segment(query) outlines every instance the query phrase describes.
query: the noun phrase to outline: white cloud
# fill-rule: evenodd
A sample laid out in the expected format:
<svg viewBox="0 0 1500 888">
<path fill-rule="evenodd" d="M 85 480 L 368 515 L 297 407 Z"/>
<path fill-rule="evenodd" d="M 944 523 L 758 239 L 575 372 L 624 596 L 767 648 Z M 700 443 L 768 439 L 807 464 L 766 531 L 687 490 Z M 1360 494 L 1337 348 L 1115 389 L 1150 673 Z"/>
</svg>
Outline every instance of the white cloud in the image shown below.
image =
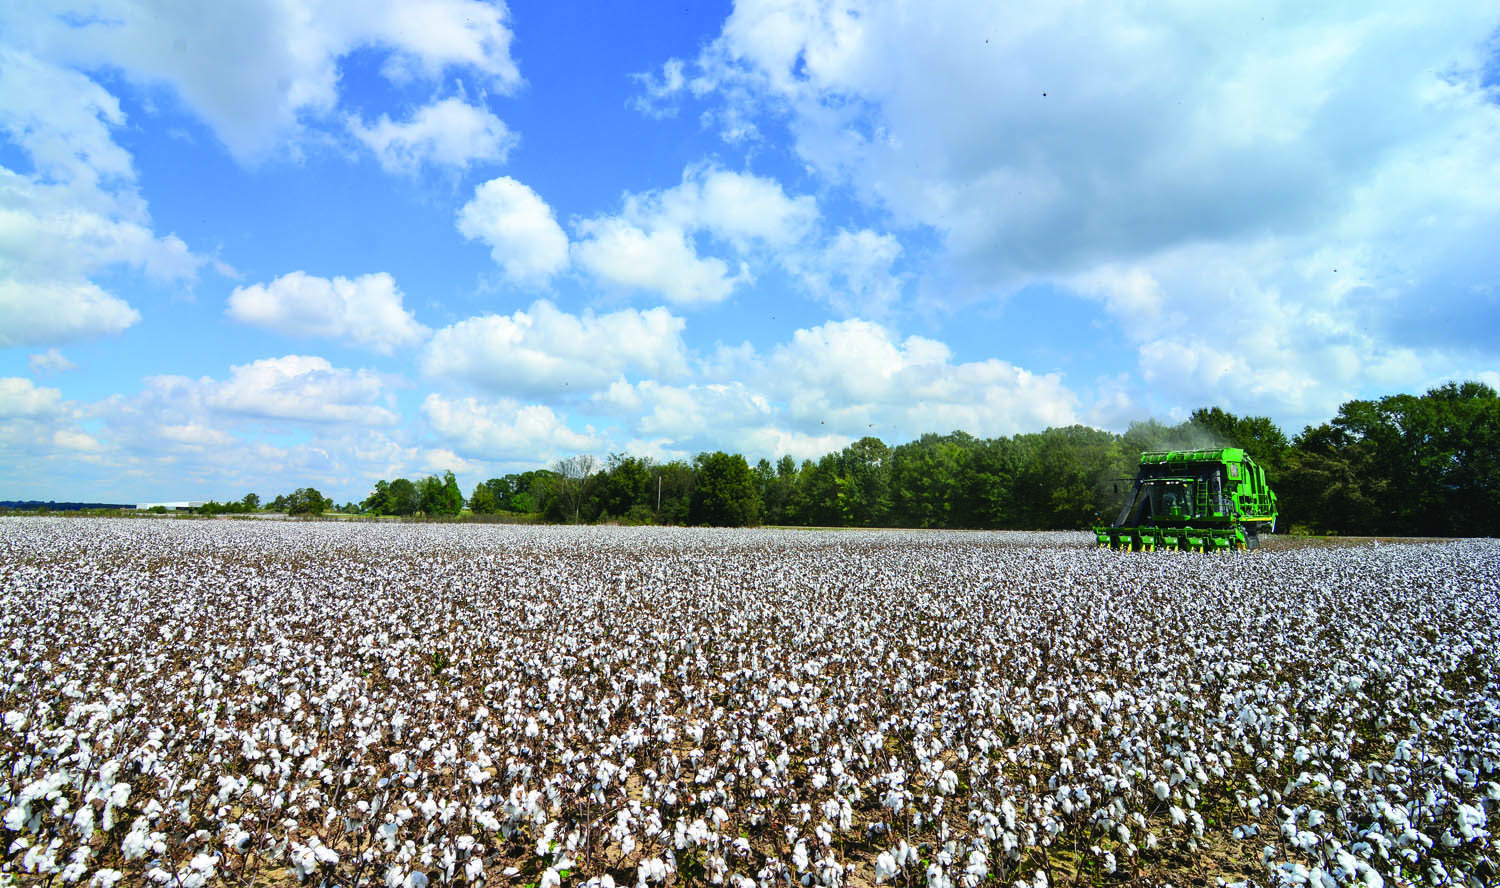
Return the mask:
<svg viewBox="0 0 1500 888">
<path fill-rule="evenodd" d="M 79 197 L 86 197 L 103 182 L 127 182 L 135 178 L 131 155 L 114 142 L 109 128 L 123 125 L 126 118 L 115 97 L 82 74 L 69 71 L 9 46 L 0 45 L 0 131 L 28 153 L 40 180 L 71 184 Z"/>
<path fill-rule="evenodd" d="M 166 441 L 192 449 L 218 448 L 228 447 L 238 443 L 236 438 L 223 429 L 199 422 L 186 422 L 178 424 L 167 423 L 156 426 L 156 432 Z"/>
<path fill-rule="evenodd" d="M 1215 404 L 1233 412 L 1275 416 L 1291 430 L 1327 419 L 1348 398 L 1401 390 L 1419 392 L 1438 381 L 1472 378 L 1472 368 L 1483 365 L 1485 344 L 1470 338 L 1473 331 L 1451 330 L 1445 343 L 1425 330 L 1453 327 L 1454 296 L 1417 300 L 1371 282 L 1382 275 L 1373 267 L 1385 260 L 1360 250 L 1307 249 L 1307 258 L 1273 238 L 1247 245 L 1201 244 L 1162 252 L 1131 263 L 1110 264 L 1063 282 L 1099 302 L 1136 351 L 1136 366 L 1142 385 L 1136 400 L 1136 416 L 1167 412 L 1177 405 Z M 1469 306 L 1468 322 L 1487 332 L 1500 322 L 1500 301 L 1484 306 Z"/>
<path fill-rule="evenodd" d="M 179 376 L 159 376 L 146 379 L 148 393 L 153 400 L 200 408 L 223 415 L 225 419 L 245 418 L 376 425 L 396 423 L 395 413 L 380 404 L 386 397 L 380 375 L 366 369 L 354 370 L 333 367 L 326 359 L 316 356 L 290 355 L 231 366 L 229 378 L 221 381 L 206 377 L 195 380 Z"/>
<path fill-rule="evenodd" d="M 814 420 L 822 429 L 855 437 L 870 433 L 888 440 L 903 440 L 929 431 L 961 429 L 980 436 L 1006 435 L 1078 422 L 1078 397 L 1054 374 L 1036 374 L 997 359 L 954 364 L 949 347 L 939 341 L 912 335 L 897 343 L 886 327 L 854 318 L 797 331 L 790 342 L 774 348 L 767 363 L 773 391 L 786 405 L 787 415 L 811 432 Z"/>
<path fill-rule="evenodd" d="M 802 329 L 763 356 L 750 347 L 720 348 L 710 360 L 695 362 L 696 374 L 680 383 L 615 378 L 590 399 L 595 411 L 622 424 L 631 441 L 649 447 L 652 453 L 691 453 L 706 449 L 736 449 L 753 459 L 788 454 L 800 459 L 820 456 L 869 434 L 895 444 L 928 432 L 961 429 L 982 436 L 1007 435 L 1079 422 L 1079 398 L 1057 375 L 1033 373 L 1000 360 L 954 362 L 951 350 L 942 342 L 920 336 L 896 337 L 889 328 L 867 320 L 853 319 Z"/>
<path fill-rule="evenodd" d="M 878 317 L 887 313 L 901 296 L 903 277 L 894 271 L 894 266 L 904 250 L 896 237 L 866 229 L 855 231 L 840 229 L 822 249 L 793 259 L 792 263 L 808 292 L 849 316 Z"/>
<path fill-rule="evenodd" d="M 785 124 L 798 158 L 834 187 L 850 187 L 873 213 L 889 213 L 896 229 L 936 235 L 945 251 L 922 284 L 940 302 L 1011 293 L 1031 284 L 1071 287 L 1099 298 L 1137 351 L 1137 403 L 1160 409 L 1160 394 L 1239 406 L 1294 420 L 1319 420 L 1342 399 L 1381 386 L 1408 390 L 1500 361 L 1493 330 L 1500 327 L 1500 165 L 1500 115 L 1492 80 L 1495 8 L 1457 2 L 1254 9 L 1040 5 L 1024 9 L 969 3 L 739 1 L 717 37 L 691 65 L 678 62 L 643 81 L 651 109 L 708 97 L 706 118 L 729 126 L 726 141 L 741 139 L 746 121 Z M 1194 323 L 1215 310 L 1243 318 L 1226 342 L 1215 342 Z M 838 292 L 817 279 L 824 265 L 809 276 L 811 293 Z"/>
<path fill-rule="evenodd" d="M 0 165 L 0 346 L 57 344 L 122 331 L 140 319 L 138 311 L 88 279 L 98 271 L 119 266 L 138 268 L 156 282 L 191 282 L 204 261 L 175 236 L 158 237 L 151 231 L 145 206 L 137 194 L 131 157 L 113 141 L 111 129 L 126 122 L 117 100 L 82 74 L 67 70 L 10 47 L 0 46 L 0 133 L 30 161 L 32 171 L 25 176 Z"/>
<path fill-rule="evenodd" d="M 282 139 L 294 134 L 302 121 L 332 112 L 337 105 L 341 59 L 356 49 L 371 48 L 387 52 L 386 75 L 399 82 L 416 76 L 435 82 L 447 71 L 462 71 L 501 91 L 515 88 L 522 81 L 510 53 L 511 34 L 504 5 L 470 0 L 380 0 L 347 0 L 264 2 L 161 8 L 125 0 L 100 0 L 70 5 L 10 4 L 0 8 L 0 28 L 21 44 L 45 48 L 50 61 L 89 70 L 112 67 L 139 86 L 168 86 L 240 159 L 264 156 Z"/>
<path fill-rule="evenodd" d="M 49 282 L 29 283 L 0 279 L 0 347 L 39 345 L 70 342 L 102 335 L 119 333 L 139 320 L 140 314 L 127 303 L 86 282 L 67 285 Z"/>
<path fill-rule="evenodd" d="M 486 467 L 486 463 L 479 460 L 473 460 L 462 457 L 450 449 L 444 448 L 434 448 L 423 451 L 422 458 L 423 468 L 434 474 L 452 470 L 456 474 L 480 475 Z"/>
<path fill-rule="evenodd" d="M 595 399 L 602 403 L 630 414 L 634 430 L 639 434 L 675 440 L 692 439 L 710 431 L 714 432 L 757 425 L 768 420 L 772 414 L 772 406 L 763 394 L 756 393 L 742 382 L 695 384 L 676 386 L 647 379 L 633 385 L 621 378 Z"/>
<path fill-rule="evenodd" d="M 41 353 L 34 353 L 28 356 L 28 366 L 34 374 L 43 374 L 65 372 L 76 368 L 76 364 L 65 356 L 56 348 L 50 348 L 46 351 Z"/>
<path fill-rule="evenodd" d="M 582 220 L 577 226 L 581 239 L 573 248 L 578 263 L 606 283 L 656 293 L 677 304 L 706 304 L 724 301 L 739 284 L 752 279 L 748 264 L 740 260 L 738 273 L 731 278 L 729 262 L 720 257 L 700 255 L 697 234 L 715 239 L 739 257 L 761 250 L 784 264 L 816 233 L 820 216 L 815 200 L 809 196 L 790 197 L 774 179 L 702 165 L 687 168 L 682 183 L 669 189 L 625 196 L 621 213 Z"/>
<path fill-rule="evenodd" d="M 1044 5 L 1021 11 L 982 4 L 946 3 L 921 7 L 922 27 L 912 28 L 913 5 L 823 2 L 791 6 L 772 0 L 737 2 L 718 39 L 698 60 L 697 74 L 730 97 L 786 109 L 798 154 L 827 176 L 850 183 L 906 220 L 935 227 L 960 256 L 987 269 L 1051 271 L 1190 239 L 1232 237 L 1274 226 L 1303 226 L 1339 205 L 1339 198 L 1377 169 L 1389 148 L 1454 122 L 1457 108 L 1441 109 L 1424 90 L 1460 76 L 1470 99 L 1459 116 L 1475 114 L 1483 100 L 1477 79 L 1481 46 L 1496 24 L 1493 11 L 1461 3 L 1414 8 L 1407 4 L 1299 11 L 1094 8 Z"/>
<path fill-rule="evenodd" d="M 568 238 L 556 221 L 550 207 L 529 187 L 509 177 L 498 177 L 478 186 L 472 199 L 460 209 L 457 221 L 457 229 L 466 239 L 483 241 L 491 246 L 493 258 L 512 280 L 528 283 L 539 282 L 564 269 L 568 262 Z"/>
<path fill-rule="evenodd" d="M 397 122 L 384 114 L 370 127 L 352 116 L 346 121 L 351 133 L 374 153 L 383 168 L 390 172 L 414 174 L 425 165 L 453 167 L 463 169 L 477 162 L 502 163 L 518 140 L 500 119 L 484 108 L 468 104 L 457 98 L 448 98 L 420 108 L 406 122 Z"/>
<path fill-rule="evenodd" d="M 676 304 L 685 305 L 718 303 L 729 297 L 740 278 L 749 275 L 744 267 L 740 277 L 730 277 L 727 264 L 719 258 L 700 258 L 683 230 L 675 227 L 661 227 L 648 231 L 617 218 L 602 218 L 579 223 L 579 230 L 584 239 L 574 246 L 574 254 L 579 264 L 604 281 L 617 286 L 656 293 Z"/>
<path fill-rule="evenodd" d="M 331 280 L 296 271 L 280 277 L 269 283 L 236 288 L 229 297 L 227 313 L 236 320 L 295 336 L 316 336 L 341 339 L 389 355 L 398 348 L 418 344 L 430 333 L 403 305 L 403 296 L 391 275 L 385 273 L 367 274 L 354 279 L 336 277 Z"/>
<path fill-rule="evenodd" d="M 58 429 L 53 432 L 52 441 L 56 446 L 67 450 L 88 453 L 97 453 L 106 449 L 99 441 L 87 433 L 68 429 Z"/>
<path fill-rule="evenodd" d="M 688 230 L 703 230 L 729 242 L 743 253 L 757 241 L 779 247 L 804 239 L 820 219 L 815 199 L 810 196 L 789 197 L 775 179 L 708 166 L 694 166 L 685 171 L 682 183 L 670 189 L 627 197 L 623 216 L 635 223 L 653 227 L 662 222 Z"/>
<path fill-rule="evenodd" d="M 686 354 L 682 336 L 685 321 L 660 307 L 642 311 L 630 309 L 599 315 L 587 311 L 578 316 L 561 311 L 543 299 L 508 316 L 488 315 L 471 318 L 436 332 L 424 350 L 421 367 L 427 375 L 457 378 L 503 394 L 533 396 L 573 393 L 581 395 L 601 389 L 627 370 L 656 376 L 673 377 L 686 371 Z"/>
<path fill-rule="evenodd" d="M 483 401 L 473 398 L 451 400 L 432 393 L 423 402 L 422 409 L 433 429 L 466 456 L 491 461 L 519 460 L 543 464 L 572 453 L 592 451 L 600 442 L 591 429 L 584 432 L 573 431 L 549 406 L 533 404 L 521 404 L 513 400 Z"/>
<path fill-rule="evenodd" d="M 0 377 L 0 417 L 35 417 L 53 414 L 58 410 L 61 402 L 61 393 L 58 389 L 39 387 L 27 379 L 18 377 Z"/>
</svg>

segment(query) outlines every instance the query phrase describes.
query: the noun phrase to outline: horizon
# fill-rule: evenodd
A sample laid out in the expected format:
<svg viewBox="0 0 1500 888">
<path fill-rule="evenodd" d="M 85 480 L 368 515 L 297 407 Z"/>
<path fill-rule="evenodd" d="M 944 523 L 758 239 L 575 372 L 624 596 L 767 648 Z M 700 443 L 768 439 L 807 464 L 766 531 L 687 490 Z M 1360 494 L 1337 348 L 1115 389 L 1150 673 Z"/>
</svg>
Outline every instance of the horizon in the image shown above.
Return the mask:
<svg viewBox="0 0 1500 888">
<path fill-rule="evenodd" d="M 689 460 L 705 450 L 803 462 L 870 435 L 894 447 L 928 433 L 1004 437 L 1077 424 L 1121 434 L 1135 420 L 1177 424 L 1202 405 L 1270 419 L 1289 436 L 1333 418 L 1340 404 L 1469 380 L 1500 385 L 1500 4 L 1379 4 L 1354 9 L 1019 9 L 972 3 L 911 7 L 744 2 L 570 10 L 543 3 L 291 1 L 213 14 L 65 2 L 0 8 L 0 460 L 0 487 L 11 500 L 127 503 L 281 494 L 311 486 L 337 502 L 360 501 L 377 480 L 455 472 L 462 488 L 581 453 Z"/>
</svg>

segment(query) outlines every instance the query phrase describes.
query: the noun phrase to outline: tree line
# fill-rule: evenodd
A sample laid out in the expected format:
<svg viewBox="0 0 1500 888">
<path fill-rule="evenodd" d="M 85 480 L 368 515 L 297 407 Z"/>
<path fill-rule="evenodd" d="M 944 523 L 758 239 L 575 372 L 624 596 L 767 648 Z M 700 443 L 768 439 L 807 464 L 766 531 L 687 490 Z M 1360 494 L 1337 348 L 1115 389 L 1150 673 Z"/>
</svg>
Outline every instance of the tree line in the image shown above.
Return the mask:
<svg viewBox="0 0 1500 888">
<path fill-rule="evenodd" d="M 1079 425 L 1005 437 L 979 438 L 957 430 L 892 446 L 868 436 L 815 460 L 761 459 L 752 466 L 743 455 L 717 451 L 667 463 L 617 452 L 602 462 L 583 454 L 540 469 L 485 480 L 465 499 L 452 472 L 419 479 L 380 480 L 366 499 L 340 511 L 374 515 L 458 516 L 466 505 L 473 514 L 528 516 L 552 522 L 739 526 L 754 525 L 1008 529 L 1078 529 L 1113 520 L 1128 493 L 1142 450 L 1241 446 L 1264 468 L 1280 502 L 1280 528 L 1355 535 L 1500 536 L 1500 396 L 1485 383 L 1449 383 L 1417 396 L 1404 394 L 1343 403 L 1335 417 L 1290 439 L 1267 417 L 1237 416 L 1216 407 L 1196 409 L 1184 423 L 1135 422 L 1122 435 Z M 302 488 L 267 505 L 296 515 L 335 509 L 313 488 Z M 221 511 L 249 511 L 259 505 L 253 494 Z"/>
<path fill-rule="evenodd" d="M 473 513 L 538 513 L 547 521 L 681 524 L 1020 529 L 1077 529 L 1112 520 L 1122 504 L 1142 451 L 1231 446 L 1245 448 L 1266 470 L 1280 501 L 1282 528 L 1364 535 L 1500 536 L 1500 398 L 1487 384 L 1467 382 L 1437 387 L 1420 396 L 1404 395 L 1345 402 L 1334 418 L 1291 439 L 1267 417 L 1240 417 L 1216 407 L 1196 410 L 1180 425 L 1136 421 L 1122 435 L 1078 425 L 998 438 L 978 438 L 961 431 L 928 435 L 894 447 L 868 436 L 815 460 L 761 460 L 752 466 L 742 455 L 713 451 L 689 461 L 655 462 L 646 457 L 612 453 L 601 465 L 590 456 L 575 456 L 546 469 L 492 478 L 476 486 L 468 501 Z"/>
</svg>

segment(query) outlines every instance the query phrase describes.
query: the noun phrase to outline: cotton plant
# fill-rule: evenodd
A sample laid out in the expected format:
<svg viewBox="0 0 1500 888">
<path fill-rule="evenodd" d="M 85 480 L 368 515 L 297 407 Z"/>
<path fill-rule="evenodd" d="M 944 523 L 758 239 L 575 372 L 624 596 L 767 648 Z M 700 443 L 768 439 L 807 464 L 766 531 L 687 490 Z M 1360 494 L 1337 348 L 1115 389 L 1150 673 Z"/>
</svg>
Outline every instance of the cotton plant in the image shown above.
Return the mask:
<svg viewBox="0 0 1500 888">
<path fill-rule="evenodd" d="M 1264 549 L 1251 558 L 1097 553 L 1084 535 L 368 525 L 9 519 L 0 570 L 0 821 L 7 871 L 79 885 L 252 883 L 258 876 L 306 884 L 639 886 L 718 885 L 1051 886 L 1059 858 L 1115 881 L 1183 882 L 1172 863 L 1214 847 L 1236 851 L 1259 885 L 1483 884 L 1493 879 L 1500 796 L 1500 696 L 1496 682 L 1500 545 L 1483 541 L 1352 549 Z"/>
</svg>

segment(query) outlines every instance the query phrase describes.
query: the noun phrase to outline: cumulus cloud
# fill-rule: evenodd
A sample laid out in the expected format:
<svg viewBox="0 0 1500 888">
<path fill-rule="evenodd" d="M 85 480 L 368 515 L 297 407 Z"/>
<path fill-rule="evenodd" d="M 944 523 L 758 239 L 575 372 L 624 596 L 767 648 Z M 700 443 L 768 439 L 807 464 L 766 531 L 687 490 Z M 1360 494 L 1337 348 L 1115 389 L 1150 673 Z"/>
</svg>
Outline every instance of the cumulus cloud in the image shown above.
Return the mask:
<svg viewBox="0 0 1500 888">
<path fill-rule="evenodd" d="M 229 378 L 220 381 L 206 376 L 196 380 L 178 376 L 157 376 L 146 379 L 148 391 L 155 400 L 192 405 L 228 416 L 272 420 L 379 425 L 396 423 L 396 415 L 381 403 L 386 399 L 382 378 L 370 370 L 337 368 L 320 356 L 289 355 L 231 366 Z"/>
<path fill-rule="evenodd" d="M 647 379 L 634 384 L 622 379 L 617 381 L 597 397 L 598 402 L 626 411 L 632 416 L 633 428 L 638 434 L 674 440 L 692 439 L 708 431 L 719 431 L 757 425 L 770 419 L 773 409 L 765 395 L 754 391 L 741 382 L 673 385 Z"/>
<path fill-rule="evenodd" d="M 531 188 L 509 177 L 498 177 L 478 186 L 472 199 L 460 209 L 457 220 L 458 231 L 468 240 L 480 240 L 490 245 L 493 258 L 512 280 L 525 283 L 541 282 L 565 268 L 568 262 L 568 238 L 556 221 L 551 208 Z"/>
<path fill-rule="evenodd" d="M 913 29 L 910 4 L 783 3 L 745 0 L 736 4 L 719 37 L 699 58 L 694 76 L 657 81 L 658 93 L 673 83 L 713 85 L 729 100 L 770 103 L 787 111 L 798 154 L 830 178 L 849 182 L 905 219 L 942 230 L 957 253 L 987 267 L 1049 271 L 1191 239 L 1232 236 L 1275 226 L 1305 226 L 1378 169 L 1387 149 L 1454 117 L 1423 91 L 1460 75 L 1473 99 L 1481 99 L 1476 61 L 1495 23 L 1493 12 L 1462 3 L 1415 13 L 1407 6 L 1326 9 L 1312 16 L 1227 10 L 1211 16 L 1189 8 L 1150 11 L 1045 5 L 1022 11 L 958 2 L 922 8 L 923 28 Z"/>
<path fill-rule="evenodd" d="M 269 283 L 236 288 L 229 297 L 227 312 L 233 319 L 293 336 L 314 336 L 341 339 L 388 355 L 400 347 L 418 344 L 430 333 L 403 304 L 403 296 L 391 275 L 384 273 L 368 274 L 352 279 L 341 277 L 327 279 L 296 271 L 280 277 Z"/>
<path fill-rule="evenodd" d="M 956 362 L 945 343 L 919 336 L 899 337 L 887 327 L 869 320 L 851 319 L 801 329 L 763 355 L 751 347 L 723 348 L 709 360 L 695 362 L 696 375 L 678 383 L 617 378 L 591 396 L 592 409 L 621 423 L 633 440 L 655 452 L 672 453 L 724 448 L 737 449 L 753 458 L 789 454 L 799 459 L 819 456 L 869 434 L 894 444 L 933 431 L 965 430 L 980 435 L 1005 435 L 1080 422 L 1080 398 L 1057 375 L 1034 373 L 1003 361 Z"/>
<path fill-rule="evenodd" d="M 1422 339 L 1420 328 L 1423 323 L 1452 323 L 1453 299 L 1433 298 L 1420 308 L 1413 296 L 1372 284 L 1371 264 L 1382 260 L 1361 250 L 1312 252 L 1309 259 L 1289 260 L 1287 247 L 1273 240 L 1236 247 L 1206 243 L 1160 253 L 1135 262 L 1104 265 L 1066 283 L 1100 303 L 1135 349 L 1136 372 L 1146 391 L 1136 397 L 1136 411 L 1166 413 L 1173 404 L 1214 403 L 1236 412 L 1282 416 L 1294 427 L 1328 418 L 1344 400 L 1377 391 L 1418 390 L 1451 378 L 1472 378 L 1472 369 L 1484 365 L 1484 347 L 1455 334 L 1449 343 Z M 1472 322 L 1488 329 L 1500 324 L 1500 304 L 1482 302 L 1467 314 Z M 1231 337 L 1205 336 L 1203 330 L 1222 324 L 1235 331 Z M 1407 314 L 1406 331 L 1392 328 L 1391 315 Z"/>
<path fill-rule="evenodd" d="M 587 311 L 577 316 L 560 310 L 543 299 L 510 315 L 486 315 L 468 319 L 436 332 L 422 353 L 422 370 L 430 376 L 456 378 L 505 395 L 538 396 L 571 393 L 583 395 L 602 388 L 627 370 L 659 377 L 673 377 L 686 371 L 687 358 L 682 336 L 684 320 L 659 307 L 642 311 L 630 309 L 599 315 Z"/>
<path fill-rule="evenodd" d="M 453 444 L 461 454 L 490 461 L 520 460 L 530 463 L 544 463 L 568 454 L 589 451 L 599 446 L 600 441 L 591 428 L 583 432 L 575 431 L 548 406 L 536 404 L 524 404 L 508 399 L 491 401 L 469 398 L 451 400 L 431 393 L 423 402 L 422 411 L 435 432 Z"/>
<path fill-rule="evenodd" d="M 700 255 L 698 234 L 722 243 L 736 258 L 761 249 L 776 259 L 814 233 L 821 216 L 811 196 L 790 197 L 775 179 L 701 165 L 687 168 L 682 183 L 669 189 L 625 196 L 621 213 L 585 219 L 577 225 L 581 240 L 573 248 L 578 263 L 601 280 L 617 286 L 657 293 L 676 304 L 704 304 L 724 301 L 740 283 L 751 280 L 748 264 L 740 259 L 738 273 L 731 276 L 729 263 L 721 257 Z"/>
<path fill-rule="evenodd" d="M 409 120 L 398 123 L 385 114 L 369 127 L 355 117 L 348 118 L 349 131 L 373 152 L 383 168 L 390 172 L 413 174 L 426 165 L 463 169 L 477 162 L 502 163 L 518 140 L 500 119 L 483 107 L 468 104 L 457 98 L 448 98 L 417 109 Z"/>
<path fill-rule="evenodd" d="M 775 392 L 786 405 L 787 415 L 809 428 L 814 421 L 830 430 L 857 437 L 867 432 L 892 440 L 914 437 L 926 431 L 960 429 L 979 435 L 1003 435 L 1078 422 L 1078 399 L 1057 374 L 1036 374 L 1001 360 L 955 363 L 945 343 L 914 335 L 898 341 L 885 326 L 856 318 L 796 331 L 791 340 L 773 349 L 767 361 Z"/>
<path fill-rule="evenodd" d="M 51 438 L 54 445 L 65 450 L 86 453 L 97 453 L 106 449 L 95 437 L 84 432 L 70 429 L 57 429 L 52 434 Z"/>
<path fill-rule="evenodd" d="M 778 182 L 771 178 L 700 165 L 686 170 L 682 183 L 670 189 L 627 197 L 623 217 L 651 228 L 663 222 L 687 230 L 704 230 L 744 251 L 756 242 L 782 246 L 801 240 L 814 228 L 820 216 L 814 197 L 806 195 L 790 197 Z"/>
<path fill-rule="evenodd" d="M 44 352 L 28 355 L 28 366 L 34 374 L 46 374 L 62 372 L 75 369 L 76 364 L 55 348 L 50 348 Z"/>
<path fill-rule="evenodd" d="M 849 187 L 872 213 L 888 213 L 896 230 L 935 235 L 947 256 L 926 273 L 938 301 L 1008 294 L 1032 284 L 1071 287 L 1100 299 L 1137 348 L 1136 398 L 1144 408 L 1162 390 L 1307 420 L 1379 377 L 1407 389 L 1500 360 L 1491 331 L 1500 325 L 1500 252 L 1500 110 L 1493 93 L 1494 8 L 1459 3 L 1414 6 L 1396 2 L 1292 10 L 1038 6 L 1024 10 L 969 3 L 805 3 L 739 0 L 714 41 L 690 64 L 678 59 L 642 81 L 650 109 L 706 99 L 705 118 L 724 124 L 726 141 L 742 139 L 746 121 L 784 125 L 798 158 L 834 187 Z M 1183 320 L 1230 299 L 1266 340 L 1242 345 L 1183 344 Z M 838 292 L 819 279 L 829 265 L 807 275 L 810 293 Z"/>
<path fill-rule="evenodd" d="M 582 221 L 578 227 L 583 238 L 573 250 L 580 265 L 602 280 L 617 286 L 655 293 L 678 305 L 707 304 L 721 302 L 729 296 L 741 277 L 731 277 L 727 263 L 716 257 L 700 258 L 683 229 L 663 226 L 648 231 L 617 217 Z M 748 277 L 748 270 L 742 267 L 741 276 Z"/>
<path fill-rule="evenodd" d="M 399 83 L 416 77 L 435 82 L 448 70 L 461 71 L 500 91 L 515 89 L 522 80 L 510 53 L 511 36 L 505 6 L 473 0 L 382 0 L 378 2 L 289 0 L 213 6 L 211 28 L 198 7 L 148 8 L 127 0 L 51 5 L 41 12 L 26 4 L 8 4 L 0 14 L 0 28 L 33 46 L 45 47 L 51 61 L 84 69 L 112 68 L 139 85 L 164 85 L 209 126 L 234 154 L 243 159 L 262 157 L 299 128 L 299 122 L 332 112 L 338 103 L 340 59 L 356 49 L 372 48 L 386 53 L 385 76 Z"/>
<path fill-rule="evenodd" d="M 56 412 L 61 402 L 61 392 L 54 388 L 38 387 L 28 379 L 17 377 L 0 377 L 0 417 L 34 417 L 48 415 Z"/>
<path fill-rule="evenodd" d="M 24 175 L 0 165 L 0 346 L 58 344 L 121 331 L 140 320 L 138 310 L 88 279 L 101 270 L 122 266 L 142 271 L 155 282 L 191 282 L 203 262 L 178 237 L 153 234 L 143 201 L 137 196 L 132 158 L 113 141 L 111 129 L 126 122 L 116 99 L 88 78 L 11 47 L 0 46 L 0 134 L 30 162 L 31 170 Z"/>
<path fill-rule="evenodd" d="M 894 266 L 904 250 L 895 236 L 866 229 L 855 231 L 841 229 L 820 249 L 801 256 L 794 256 L 790 263 L 800 277 L 808 293 L 824 301 L 847 316 L 879 317 L 888 313 L 900 297 L 904 276 L 896 272 Z"/>
<path fill-rule="evenodd" d="M 82 282 L 68 285 L 49 282 L 22 282 L 0 279 L 0 346 L 8 347 L 70 342 L 122 331 L 140 320 L 140 314 L 126 302 L 107 293 L 92 283 Z"/>
</svg>

